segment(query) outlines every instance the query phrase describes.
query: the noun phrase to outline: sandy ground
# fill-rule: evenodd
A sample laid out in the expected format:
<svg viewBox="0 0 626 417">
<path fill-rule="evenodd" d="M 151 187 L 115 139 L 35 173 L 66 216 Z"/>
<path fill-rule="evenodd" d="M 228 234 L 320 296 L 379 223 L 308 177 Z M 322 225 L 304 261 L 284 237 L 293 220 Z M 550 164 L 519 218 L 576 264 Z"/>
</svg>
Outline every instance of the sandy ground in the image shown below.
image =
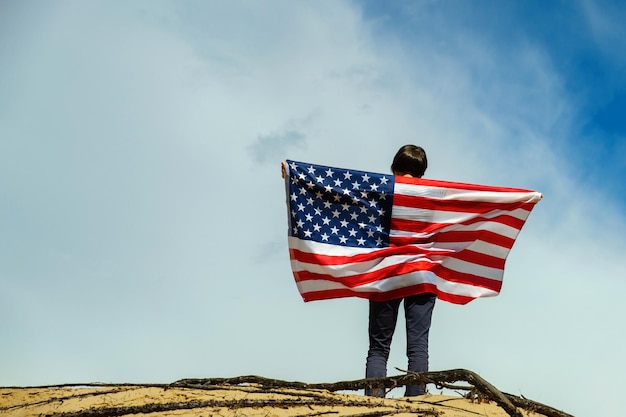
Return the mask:
<svg viewBox="0 0 626 417">
<path fill-rule="evenodd" d="M 234 416 L 242 417 L 337 416 L 369 417 L 391 415 L 395 416 L 492 417 L 507 417 L 507 413 L 492 402 L 477 403 L 461 397 L 432 395 L 410 398 L 378 399 L 356 394 L 332 393 L 318 390 L 262 389 L 253 385 L 197 389 L 124 385 L 111 385 L 99 387 L 69 387 L 35 388 L 22 387 L 0 388 L 0 416 L 18 417 L 56 415 L 69 417 L 81 415 L 104 416 L 136 415 L 167 416 Z M 524 412 L 524 416 L 531 415 Z"/>
</svg>

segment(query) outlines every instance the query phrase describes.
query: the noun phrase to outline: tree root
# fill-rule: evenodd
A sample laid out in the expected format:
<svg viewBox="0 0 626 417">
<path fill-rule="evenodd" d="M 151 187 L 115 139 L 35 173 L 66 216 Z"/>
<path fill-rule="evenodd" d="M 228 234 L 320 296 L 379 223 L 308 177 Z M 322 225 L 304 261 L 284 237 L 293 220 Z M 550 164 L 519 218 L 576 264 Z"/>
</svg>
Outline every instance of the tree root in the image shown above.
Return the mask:
<svg viewBox="0 0 626 417">
<path fill-rule="evenodd" d="M 459 389 L 472 389 L 480 393 L 482 397 L 495 402 L 512 417 L 523 417 L 517 407 L 548 417 L 574 417 L 569 414 L 540 403 L 517 396 L 503 393 L 477 374 L 471 371 L 463 369 L 454 369 L 452 370 L 424 372 L 419 373 L 407 372 L 402 375 L 380 378 L 371 378 L 330 383 L 307 383 L 295 381 L 285 381 L 250 375 L 230 378 L 185 379 L 174 382 L 171 386 L 182 387 L 198 387 L 203 386 L 226 385 L 256 384 L 266 388 L 319 389 L 333 392 L 338 391 L 354 391 L 364 389 L 384 388 L 388 389 L 415 384 L 434 384 L 439 387 L 460 381 L 468 382 L 473 387 L 455 387 Z"/>
</svg>

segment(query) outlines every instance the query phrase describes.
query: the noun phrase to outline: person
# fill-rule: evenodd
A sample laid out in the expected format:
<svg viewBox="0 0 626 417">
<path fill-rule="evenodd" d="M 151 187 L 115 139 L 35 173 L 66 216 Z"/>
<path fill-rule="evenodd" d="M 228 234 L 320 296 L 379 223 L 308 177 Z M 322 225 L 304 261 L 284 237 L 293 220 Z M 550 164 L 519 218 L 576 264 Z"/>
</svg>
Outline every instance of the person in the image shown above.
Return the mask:
<svg viewBox="0 0 626 417">
<path fill-rule="evenodd" d="M 385 377 L 387 373 L 387 365 L 392 339 L 395 329 L 400 305 L 403 301 L 406 326 L 406 352 L 408 360 L 408 370 L 412 372 L 423 372 L 428 370 L 428 345 L 431 320 L 436 298 L 435 294 L 429 293 L 415 295 L 383 302 L 369 300 L 369 346 L 366 363 L 366 378 Z M 413 145 L 405 145 L 399 149 L 394 158 L 390 169 L 394 175 L 421 178 L 427 167 L 427 157 L 423 148 Z M 425 384 L 418 384 L 406 386 L 405 396 L 416 396 L 425 394 Z M 380 397 L 385 395 L 384 389 L 365 389 L 365 395 Z"/>
<path fill-rule="evenodd" d="M 396 325 L 400 304 L 404 301 L 404 307 L 406 327 L 408 370 L 412 372 L 423 372 L 428 370 L 428 342 L 432 313 L 435 305 L 436 295 L 431 293 L 424 293 L 384 302 L 369 301 L 369 346 L 366 363 L 366 378 L 385 377 L 392 339 Z M 421 178 L 427 167 L 427 157 L 423 148 L 413 145 L 405 145 L 399 149 L 394 158 L 390 169 L 394 175 Z M 417 396 L 425 393 L 425 384 L 418 384 L 406 386 L 405 396 Z M 383 389 L 366 389 L 364 394 L 372 396 L 383 397 L 385 393 Z M 286 173 L 286 164 L 283 160 L 281 164 L 281 174 L 284 179 Z"/>
</svg>

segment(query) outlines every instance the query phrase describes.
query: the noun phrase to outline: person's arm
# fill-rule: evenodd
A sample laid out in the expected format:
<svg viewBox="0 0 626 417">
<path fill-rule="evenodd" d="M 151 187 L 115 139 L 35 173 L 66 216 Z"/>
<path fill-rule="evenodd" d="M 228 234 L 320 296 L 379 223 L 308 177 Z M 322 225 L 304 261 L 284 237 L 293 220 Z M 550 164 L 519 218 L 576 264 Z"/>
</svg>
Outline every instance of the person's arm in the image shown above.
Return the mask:
<svg viewBox="0 0 626 417">
<path fill-rule="evenodd" d="M 281 175 L 284 180 L 286 173 L 286 163 L 287 162 L 283 161 L 281 163 Z"/>
</svg>

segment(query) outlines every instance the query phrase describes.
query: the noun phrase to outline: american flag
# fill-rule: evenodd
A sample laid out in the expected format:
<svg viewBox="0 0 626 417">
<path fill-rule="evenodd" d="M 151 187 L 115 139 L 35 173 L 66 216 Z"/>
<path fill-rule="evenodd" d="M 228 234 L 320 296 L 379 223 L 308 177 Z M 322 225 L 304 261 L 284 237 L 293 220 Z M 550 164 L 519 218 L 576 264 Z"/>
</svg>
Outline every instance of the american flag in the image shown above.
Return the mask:
<svg viewBox="0 0 626 417">
<path fill-rule="evenodd" d="M 506 258 L 529 214 L 542 195 L 536 191 L 397 176 L 287 161 L 285 180 L 289 223 L 288 239 L 292 271 L 299 291 L 305 301 L 349 297 L 358 297 L 381 301 L 427 292 L 434 293 L 442 300 L 457 304 L 465 304 L 478 297 L 496 296 L 500 292 Z"/>
</svg>

